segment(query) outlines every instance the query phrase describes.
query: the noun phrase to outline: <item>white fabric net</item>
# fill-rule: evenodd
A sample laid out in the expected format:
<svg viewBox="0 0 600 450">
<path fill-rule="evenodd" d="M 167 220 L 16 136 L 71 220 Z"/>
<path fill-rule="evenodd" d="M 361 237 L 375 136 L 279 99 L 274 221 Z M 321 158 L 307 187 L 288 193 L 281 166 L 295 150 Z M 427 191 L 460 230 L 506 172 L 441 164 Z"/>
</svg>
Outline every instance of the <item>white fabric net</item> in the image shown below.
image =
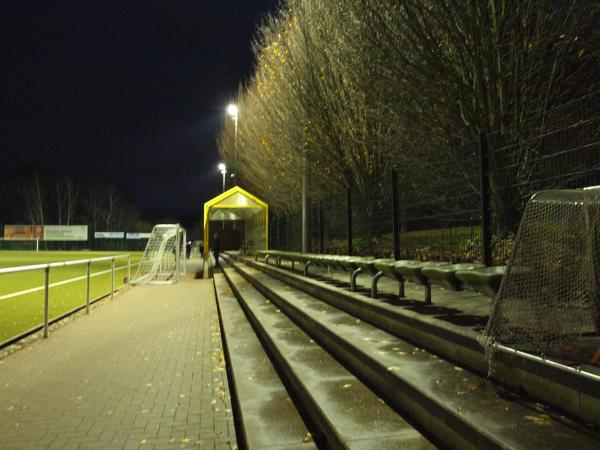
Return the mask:
<svg viewBox="0 0 600 450">
<path fill-rule="evenodd" d="M 543 354 L 556 345 L 581 339 L 584 335 L 597 335 L 600 327 L 599 315 L 600 247 L 600 190 L 552 190 L 538 192 L 529 200 L 522 218 L 510 262 L 498 293 L 491 307 L 489 321 L 480 341 L 486 350 L 492 371 L 493 348 L 496 343 L 528 352 Z"/>
<path fill-rule="evenodd" d="M 177 278 L 177 271 L 181 269 L 181 265 L 185 254 L 183 251 L 182 229 L 177 225 L 156 225 L 153 229 L 137 271 L 133 281 L 135 284 L 156 283 L 164 283 L 175 282 Z"/>
</svg>

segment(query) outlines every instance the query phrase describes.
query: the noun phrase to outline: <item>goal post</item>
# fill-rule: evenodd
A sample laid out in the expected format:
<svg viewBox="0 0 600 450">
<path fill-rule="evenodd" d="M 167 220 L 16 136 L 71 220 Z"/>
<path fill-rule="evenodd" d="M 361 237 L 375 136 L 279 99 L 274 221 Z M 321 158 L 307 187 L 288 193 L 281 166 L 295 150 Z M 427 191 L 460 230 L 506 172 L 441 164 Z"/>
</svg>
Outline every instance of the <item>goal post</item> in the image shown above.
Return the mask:
<svg viewBox="0 0 600 450">
<path fill-rule="evenodd" d="M 186 231 L 178 224 L 159 224 L 154 227 L 137 270 L 136 274 L 132 282 L 135 284 L 170 284 L 179 282 L 181 275 L 185 273 L 185 245 Z"/>
<path fill-rule="evenodd" d="M 537 192 L 527 203 L 519 228 L 510 261 L 499 290 L 491 306 L 490 315 L 487 326 L 480 339 L 488 356 L 491 370 L 495 344 L 499 344 L 522 351 L 546 355 L 558 346 L 580 340 L 587 336 L 598 336 L 600 332 L 600 189 L 582 190 L 550 190 Z"/>
</svg>

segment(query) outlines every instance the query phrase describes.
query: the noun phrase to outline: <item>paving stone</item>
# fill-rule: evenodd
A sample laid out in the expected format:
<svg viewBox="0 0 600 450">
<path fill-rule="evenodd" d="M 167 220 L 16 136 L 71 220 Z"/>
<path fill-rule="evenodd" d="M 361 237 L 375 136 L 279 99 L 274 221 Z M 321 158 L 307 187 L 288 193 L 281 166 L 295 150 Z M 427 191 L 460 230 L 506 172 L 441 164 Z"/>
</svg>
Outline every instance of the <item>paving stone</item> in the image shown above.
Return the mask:
<svg viewBox="0 0 600 450">
<path fill-rule="evenodd" d="M 0 367 L 0 450 L 91 449 L 214 448 L 215 419 L 224 420 L 231 409 L 217 310 L 212 280 L 195 279 L 195 274 L 201 263 L 199 258 L 189 264 L 191 273 L 176 285 L 139 286 L 116 296 L 114 300 L 93 308 L 90 316 L 82 316 L 52 331 L 49 338 L 33 340 L 21 349 L 5 356 Z M 219 431 L 236 446 L 234 427 L 220 426 Z M 204 421 L 211 423 L 209 428 L 203 427 Z"/>
</svg>

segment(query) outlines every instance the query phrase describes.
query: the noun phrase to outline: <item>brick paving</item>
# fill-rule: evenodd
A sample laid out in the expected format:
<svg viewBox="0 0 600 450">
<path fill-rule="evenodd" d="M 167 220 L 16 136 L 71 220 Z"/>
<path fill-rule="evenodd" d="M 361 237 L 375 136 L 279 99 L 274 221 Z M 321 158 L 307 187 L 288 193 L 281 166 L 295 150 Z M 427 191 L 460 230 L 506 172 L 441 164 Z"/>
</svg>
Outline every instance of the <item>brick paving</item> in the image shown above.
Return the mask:
<svg viewBox="0 0 600 450">
<path fill-rule="evenodd" d="M 199 259 L 191 263 L 191 274 L 177 285 L 138 286 L 93 309 L 89 316 L 82 316 L 53 331 L 47 340 L 34 340 L 0 360 L 0 450 L 141 449 L 173 449 L 188 448 L 228 450 L 237 448 L 212 280 L 195 279 L 194 273 L 199 267 Z"/>
</svg>

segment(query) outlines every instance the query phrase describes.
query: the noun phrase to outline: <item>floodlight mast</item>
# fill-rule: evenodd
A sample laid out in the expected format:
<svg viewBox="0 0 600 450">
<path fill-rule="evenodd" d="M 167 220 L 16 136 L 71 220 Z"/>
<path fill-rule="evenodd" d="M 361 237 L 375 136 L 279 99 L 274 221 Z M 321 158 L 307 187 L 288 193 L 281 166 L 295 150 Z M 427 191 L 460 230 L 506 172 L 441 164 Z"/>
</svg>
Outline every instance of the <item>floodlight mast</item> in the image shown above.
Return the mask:
<svg viewBox="0 0 600 450">
<path fill-rule="evenodd" d="M 226 174 L 227 173 L 226 166 L 224 163 L 220 163 L 218 166 L 218 170 L 219 168 L 221 175 L 222 173 L 222 192 L 225 192 Z"/>
<path fill-rule="evenodd" d="M 233 170 L 232 177 L 236 177 L 235 178 L 234 182 L 237 187 L 238 160 L 237 162 L 237 144 L 238 124 L 238 120 L 239 108 L 234 104 L 232 103 L 228 105 L 227 110 L 228 115 L 233 119 L 234 123 L 234 165 Z"/>
</svg>

